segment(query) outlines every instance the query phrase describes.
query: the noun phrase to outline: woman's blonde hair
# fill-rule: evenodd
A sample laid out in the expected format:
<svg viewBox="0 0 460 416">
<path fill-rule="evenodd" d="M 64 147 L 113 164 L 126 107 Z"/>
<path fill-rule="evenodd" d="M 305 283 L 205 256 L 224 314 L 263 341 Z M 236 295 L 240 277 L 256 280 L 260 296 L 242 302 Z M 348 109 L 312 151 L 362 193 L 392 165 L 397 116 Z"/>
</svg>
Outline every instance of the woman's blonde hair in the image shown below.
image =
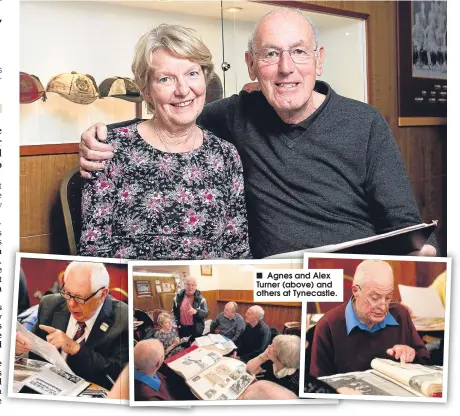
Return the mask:
<svg viewBox="0 0 460 416">
<path fill-rule="evenodd" d="M 132 64 L 132 70 L 135 78 L 135 82 L 141 92 L 145 92 L 148 86 L 150 70 L 152 62 L 152 52 L 159 48 L 163 48 L 182 58 L 188 59 L 200 65 L 204 73 L 206 85 L 214 74 L 214 66 L 212 62 L 212 54 L 205 44 L 197 36 L 194 30 L 182 26 L 176 25 L 161 24 L 148 32 L 141 37 L 137 43 L 135 50 L 135 55 Z M 150 112 L 154 111 L 153 105 L 147 101 L 147 107 Z"/>
<path fill-rule="evenodd" d="M 300 337 L 293 335 L 277 335 L 273 340 L 275 351 L 279 361 L 280 361 L 284 368 L 291 368 L 298 369 L 300 366 Z"/>
<path fill-rule="evenodd" d="M 164 312 L 158 315 L 157 322 L 160 327 L 163 327 L 165 320 L 168 319 L 172 320 L 172 319 L 171 315 L 165 312 Z"/>
</svg>

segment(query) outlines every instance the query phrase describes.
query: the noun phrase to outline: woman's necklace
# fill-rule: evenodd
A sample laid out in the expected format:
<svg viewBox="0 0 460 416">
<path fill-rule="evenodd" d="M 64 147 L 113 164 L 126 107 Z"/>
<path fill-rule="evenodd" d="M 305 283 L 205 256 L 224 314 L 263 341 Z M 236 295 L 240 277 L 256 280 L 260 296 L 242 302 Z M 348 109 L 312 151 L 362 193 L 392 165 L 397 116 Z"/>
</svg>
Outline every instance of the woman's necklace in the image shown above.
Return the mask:
<svg viewBox="0 0 460 416">
<path fill-rule="evenodd" d="M 178 153 L 178 152 L 174 152 L 169 149 L 165 142 L 162 138 L 160 133 L 157 127 L 153 121 L 153 128 L 155 133 L 160 141 L 161 142 L 168 153 Z M 179 152 L 181 153 L 186 153 L 188 154 L 194 149 L 196 141 L 197 133 L 195 129 L 193 142 L 191 147 L 188 151 L 184 152 Z M 179 140 L 175 142 L 170 143 L 170 145 L 175 146 L 186 143 L 189 138 L 188 137 L 184 140 Z"/>
</svg>

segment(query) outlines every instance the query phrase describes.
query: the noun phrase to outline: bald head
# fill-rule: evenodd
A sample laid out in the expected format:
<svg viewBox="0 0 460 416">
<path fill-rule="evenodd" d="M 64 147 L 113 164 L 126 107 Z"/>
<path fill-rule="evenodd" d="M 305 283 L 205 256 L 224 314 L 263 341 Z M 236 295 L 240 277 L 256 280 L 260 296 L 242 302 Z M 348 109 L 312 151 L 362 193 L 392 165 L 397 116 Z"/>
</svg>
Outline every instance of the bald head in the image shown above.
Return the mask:
<svg viewBox="0 0 460 416">
<path fill-rule="evenodd" d="M 239 398 L 241 400 L 290 400 L 299 398 L 291 391 L 275 383 L 266 380 L 262 380 L 254 383 L 249 386 L 246 390 Z"/>
<path fill-rule="evenodd" d="M 186 294 L 190 296 L 194 294 L 197 288 L 197 282 L 196 278 L 192 276 L 188 276 L 185 281 L 185 284 Z"/>
<path fill-rule="evenodd" d="M 153 376 L 162 364 L 165 356 L 163 344 L 159 340 L 155 339 L 150 339 L 141 341 L 135 346 L 134 351 L 134 365 L 136 369 L 150 376 Z"/>
<path fill-rule="evenodd" d="M 237 310 L 238 306 L 236 302 L 229 302 L 225 305 L 224 310 L 224 316 L 228 319 L 232 319 L 235 317 Z"/>
<path fill-rule="evenodd" d="M 245 315 L 245 319 L 247 323 L 254 327 L 259 321 L 263 320 L 264 315 L 264 311 L 263 308 L 258 305 L 254 305 L 248 309 Z"/>
<path fill-rule="evenodd" d="M 374 283 L 385 286 L 394 285 L 393 271 L 391 267 L 387 262 L 380 260 L 365 260 L 360 263 L 356 269 L 353 282 L 353 285 L 363 286 L 369 283 Z"/>
<path fill-rule="evenodd" d="M 262 35 L 267 31 L 271 31 L 273 27 L 277 25 L 282 21 L 288 22 L 296 27 L 304 29 L 308 31 L 313 42 L 313 49 L 317 49 L 318 43 L 317 29 L 312 20 L 297 9 L 283 7 L 281 8 L 272 10 L 263 15 L 256 24 L 253 32 L 248 41 L 248 51 L 252 52 L 259 47 Z"/>
</svg>

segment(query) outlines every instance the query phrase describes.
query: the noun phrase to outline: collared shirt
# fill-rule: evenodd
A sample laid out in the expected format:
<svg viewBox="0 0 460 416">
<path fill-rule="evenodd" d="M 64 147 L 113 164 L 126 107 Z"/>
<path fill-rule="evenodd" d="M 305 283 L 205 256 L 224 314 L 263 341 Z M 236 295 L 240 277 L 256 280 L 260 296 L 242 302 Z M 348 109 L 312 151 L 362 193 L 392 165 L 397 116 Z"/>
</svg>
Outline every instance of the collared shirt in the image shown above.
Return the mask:
<svg viewBox="0 0 460 416">
<path fill-rule="evenodd" d="M 159 391 L 161 385 L 161 381 L 156 373 L 153 377 L 152 377 L 136 369 L 134 369 L 134 376 L 135 380 L 137 380 L 147 385 L 153 389 L 157 392 Z"/>
<path fill-rule="evenodd" d="M 243 318 L 240 314 L 236 313 L 233 319 L 229 319 L 225 317 L 224 312 L 221 312 L 213 321 L 211 324 L 211 332 L 214 332 L 216 328 L 220 329 L 222 335 L 225 336 L 235 342 L 243 332 L 245 328 L 245 322 Z"/>
<path fill-rule="evenodd" d="M 345 318 L 346 322 L 347 334 L 349 335 L 354 328 L 357 327 L 363 331 L 374 332 L 379 331 L 387 326 L 398 326 L 399 324 L 392 315 L 388 312 L 384 319 L 380 322 L 376 324 L 371 328 L 366 325 L 360 321 L 353 307 L 353 296 L 349 301 L 346 307 L 345 312 Z"/>
<path fill-rule="evenodd" d="M 84 332 L 84 338 L 86 342 L 90 334 L 96 320 L 101 310 L 104 303 L 102 303 L 93 315 L 92 317 L 85 321 L 86 325 Z M 78 322 L 71 313 L 66 331 L 66 335 L 70 338 L 73 339 L 78 330 Z M 62 351 L 61 354 L 64 359 L 67 359 L 68 354 Z"/>
</svg>

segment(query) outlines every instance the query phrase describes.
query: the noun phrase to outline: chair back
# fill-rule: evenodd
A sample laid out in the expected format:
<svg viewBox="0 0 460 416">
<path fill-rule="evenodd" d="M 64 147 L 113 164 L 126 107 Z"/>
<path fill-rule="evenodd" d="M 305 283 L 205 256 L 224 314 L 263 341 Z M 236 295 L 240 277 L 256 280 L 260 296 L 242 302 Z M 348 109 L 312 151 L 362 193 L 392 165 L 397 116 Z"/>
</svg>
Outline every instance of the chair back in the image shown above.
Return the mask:
<svg viewBox="0 0 460 416">
<path fill-rule="evenodd" d="M 80 239 L 82 228 L 82 213 L 81 206 L 82 192 L 85 181 L 81 176 L 79 172 L 79 167 L 76 167 L 68 172 L 62 179 L 60 187 L 60 196 L 64 219 L 69 249 L 69 253 L 72 255 L 77 255 L 77 246 Z"/>
</svg>

